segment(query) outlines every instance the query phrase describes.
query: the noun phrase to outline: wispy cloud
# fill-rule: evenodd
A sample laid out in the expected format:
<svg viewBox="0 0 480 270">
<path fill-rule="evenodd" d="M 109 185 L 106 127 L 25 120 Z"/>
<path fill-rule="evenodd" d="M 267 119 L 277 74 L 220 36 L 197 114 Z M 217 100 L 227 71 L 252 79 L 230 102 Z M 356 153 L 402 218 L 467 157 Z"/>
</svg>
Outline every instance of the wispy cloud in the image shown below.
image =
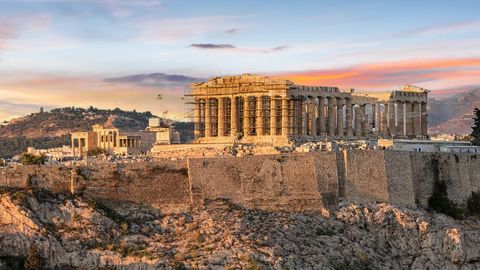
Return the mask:
<svg viewBox="0 0 480 270">
<path fill-rule="evenodd" d="M 180 18 L 154 19 L 143 18 L 143 19 L 134 21 L 131 26 L 137 30 L 137 38 L 147 42 L 166 42 L 186 40 L 190 40 L 201 37 L 209 33 L 220 33 L 225 31 L 225 28 L 232 27 L 242 24 L 244 17 L 236 16 L 198 16 L 200 17 Z"/>
<path fill-rule="evenodd" d="M 242 47 L 238 47 L 234 45 L 230 44 L 224 44 L 202 43 L 195 43 L 188 46 L 190 47 L 199 49 L 214 50 L 226 50 L 236 52 L 258 53 L 268 53 L 277 52 L 285 50 L 289 48 L 289 46 L 283 45 L 270 48 L 258 48 Z"/>
<path fill-rule="evenodd" d="M 200 43 L 196 44 L 191 44 L 190 47 L 201 49 L 233 49 L 237 48 L 233 45 L 231 44 L 221 44 L 203 43 Z"/>
<path fill-rule="evenodd" d="M 446 33 L 464 31 L 469 31 L 471 30 L 478 31 L 480 26 L 480 20 L 474 20 L 472 21 L 468 21 L 456 23 L 431 26 L 418 29 L 413 33 L 418 34 L 429 34 Z"/>
<path fill-rule="evenodd" d="M 232 28 L 224 31 L 226 32 L 224 33 L 231 34 L 235 34 L 239 32 L 239 29 Z"/>
<path fill-rule="evenodd" d="M 130 75 L 118 77 L 108 78 L 104 79 L 104 82 L 136 85 L 144 87 L 184 87 L 191 83 L 201 81 L 204 79 L 182 75 L 175 74 L 155 73 L 151 73 L 149 74 L 140 74 Z"/>
<path fill-rule="evenodd" d="M 17 39 L 21 36 L 23 32 L 41 29 L 48 26 L 50 23 L 50 16 L 43 14 L 36 14 L 34 15 L 30 14 L 28 20 L 25 20 L 24 16 L 5 16 L 2 18 L 0 18 L 0 49 L 11 49 L 9 45 L 11 41 Z"/>
<path fill-rule="evenodd" d="M 17 0 L 15 1 L 40 5 L 51 4 L 53 5 L 58 4 L 65 8 L 65 4 L 68 4 L 68 8 L 62 9 L 69 14 L 85 14 L 101 13 L 103 14 L 122 18 L 131 16 L 137 13 L 142 13 L 150 12 L 163 5 L 163 0 L 85 0 Z"/>
</svg>

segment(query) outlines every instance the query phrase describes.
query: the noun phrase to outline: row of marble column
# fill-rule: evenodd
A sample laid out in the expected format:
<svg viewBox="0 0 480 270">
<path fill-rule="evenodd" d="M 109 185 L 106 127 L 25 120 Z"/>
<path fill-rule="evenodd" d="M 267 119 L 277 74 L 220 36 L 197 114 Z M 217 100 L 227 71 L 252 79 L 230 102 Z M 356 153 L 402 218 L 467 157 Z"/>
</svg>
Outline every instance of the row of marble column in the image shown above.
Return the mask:
<svg viewBox="0 0 480 270">
<path fill-rule="evenodd" d="M 141 141 L 140 139 L 130 138 L 126 138 L 128 139 L 119 139 L 119 147 L 129 147 L 127 148 L 134 147 L 140 147 Z"/>
<path fill-rule="evenodd" d="M 233 98 L 217 98 L 195 99 L 195 137 L 231 136 L 239 134 L 246 136 L 280 135 L 317 136 L 342 137 L 363 137 L 371 134 L 386 138 L 422 136 L 427 136 L 426 121 L 426 103 L 393 101 L 385 103 L 362 104 L 358 105 L 352 103 L 352 99 L 348 97 L 298 96 L 287 97 L 253 96 L 240 96 Z"/>
<path fill-rule="evenodd" d="M 79 157 L 84 155 L 84 148 L 86 145 L 86 139 L 84 138 L 72 138 L 71 141 L 71 149 L 72 157 L 76 157 L 77 152 Z"/>
</svg>

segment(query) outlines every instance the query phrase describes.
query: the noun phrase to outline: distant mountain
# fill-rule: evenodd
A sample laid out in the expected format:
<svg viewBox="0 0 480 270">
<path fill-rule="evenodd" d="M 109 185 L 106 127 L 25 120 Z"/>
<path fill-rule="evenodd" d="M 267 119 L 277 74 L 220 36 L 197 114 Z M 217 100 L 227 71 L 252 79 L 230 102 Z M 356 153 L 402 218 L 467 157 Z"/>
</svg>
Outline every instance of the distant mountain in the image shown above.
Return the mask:
<svg viewBox="0 0 480 270">
<path fill-rule="evenodd" d="M 431 134 L 443 133 L 454 134 L 470 134 L 473 123 L 473 111 L 476 107 L 480 108 L 480 88 L 477 88 L 441 99 L 433 98 L 429 100 L 428 116 L 429 132 Z"/>
</svg>

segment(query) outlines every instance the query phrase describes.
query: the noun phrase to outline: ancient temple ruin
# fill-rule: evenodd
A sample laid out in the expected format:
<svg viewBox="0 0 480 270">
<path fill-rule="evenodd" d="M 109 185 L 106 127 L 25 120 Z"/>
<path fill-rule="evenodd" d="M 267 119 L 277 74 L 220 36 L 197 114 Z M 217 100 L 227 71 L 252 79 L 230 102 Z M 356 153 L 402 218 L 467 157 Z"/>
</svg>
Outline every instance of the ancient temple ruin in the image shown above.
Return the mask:
<svg viewBox="0 0 480 270">
<path fill-rule="evenodd" d="M 385 92 L 359 92 L 352 89 L 342 90 L 337 87 L 298 85 L 290 81 L 249 74 L 236 76 L 215 77 L 205 82 L 192 84 L 192 96 L 194 100 L 194 118 L 196 143 L 231 143 L 235 141 L 245 143 L 263 143 L 275 145 L 282 145 L 292 141 L 309 141 L 335 139 L 398 138 L 425 138 L 427 134 L 427 100 L 428 90 L 408 85 L 397 90 Z"/>
</svg>

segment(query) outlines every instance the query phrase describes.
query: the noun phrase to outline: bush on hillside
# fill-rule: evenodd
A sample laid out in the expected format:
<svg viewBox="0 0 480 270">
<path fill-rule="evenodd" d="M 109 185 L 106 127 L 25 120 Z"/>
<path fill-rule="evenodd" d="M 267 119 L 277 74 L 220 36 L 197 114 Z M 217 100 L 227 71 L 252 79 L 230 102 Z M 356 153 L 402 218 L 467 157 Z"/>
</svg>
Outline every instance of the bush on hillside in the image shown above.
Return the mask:
<svg viewBox="0 0 480 270">
<path fill-rule="evenodd" d="M 106 153 L 106 151 L 104 149 L 100 148 L 97 147 L 97 148 L 90 149 L 87 153 L 88 156 L 98 156 Z"/>
<path fill-rule="evenodd" d="M 468 199 L 467 204 L 468 209 L 471 214 L 480 215 L 480 192 L 472 192 L 472 194 L 470 198 Z"/>
<path fill-rule="evenodd" d="M 455 219 L 464 219 L 464 211 L 458 207 L 456 203 L 449 199 L 447 195 L 447 184 L 443 181 L 437 181 L 434 185 L 434 190 L 433 194 L 429 199 L 428 203 L 430 208 L 438 212 L 445 214 L 454 218 Z"/>
<path fill-rule="evenodd" d="M 46 158 L 46 156 L 44 155 L 39 155 L 39 156 L 29 153 L 25 152 L 20 155 L 20 159 L 23 165 L 40 165 L 45 164 Z"/>
</svg>

